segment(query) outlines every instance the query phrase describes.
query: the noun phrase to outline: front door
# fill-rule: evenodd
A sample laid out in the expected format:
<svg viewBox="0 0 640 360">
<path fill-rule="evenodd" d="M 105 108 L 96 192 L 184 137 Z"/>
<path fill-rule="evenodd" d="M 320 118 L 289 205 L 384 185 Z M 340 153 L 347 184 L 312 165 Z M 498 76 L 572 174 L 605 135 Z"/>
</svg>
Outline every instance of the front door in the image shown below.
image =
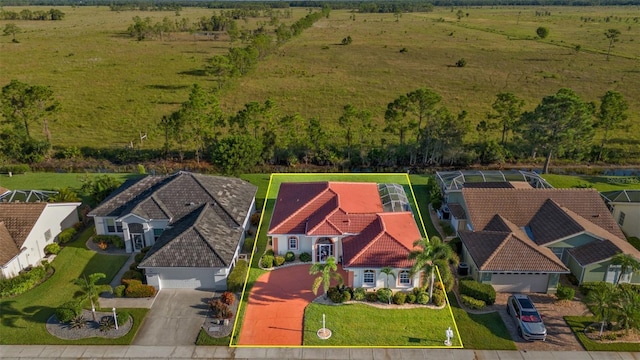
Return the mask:
<svg viewBox="0 0 640 360">
<path fill-rule="evenodd" d="M 333 256 L 333 245 L 331 244 L 318 244 L 317 251 L 317 262 L 325 262 L 326 260 L 329 256 Z"/>
<path fill-rule="evenodd" d="M 134 250 L 141 250 L 144 246 L 144 241 L 143 234 L 133 233 L 132 235 L 131 233 L 132 239 L 132 241 L 134 246 Z"/>
</svg>

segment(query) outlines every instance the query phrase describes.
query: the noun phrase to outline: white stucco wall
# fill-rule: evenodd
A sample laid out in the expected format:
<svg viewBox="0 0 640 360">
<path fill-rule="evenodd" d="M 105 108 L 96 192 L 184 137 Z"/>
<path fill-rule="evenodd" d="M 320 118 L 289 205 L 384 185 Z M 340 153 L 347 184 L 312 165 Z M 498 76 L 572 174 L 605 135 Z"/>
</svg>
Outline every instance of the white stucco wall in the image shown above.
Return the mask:
<svg viewBox="0 0 640 360">
<path fill-rule="evenodd" d="M 361 287 L 373 289 L 383 288 L 387 286 L 387 275 L 381 272 L 379 268 L 378 269 L 370 268 L 372 269 L 358 268 L 349 268 L 348 270 L 354 272 L 353 283 L 354 281 L 353 288 Z M 395 291 L 408 290 L 412 289 L 415 287 L 419 286 L 419 274 L 414 275 L 411 279 L 410 284 L 406 286 L 400 286 L 398 283 L 398 272 L 409 269 L 393 269 L 394 277 L 390 275 L 388 278 L 388 286 Z M 364 285 L 364 270 L 376 270 L 375 285 Z"/>
</svg>

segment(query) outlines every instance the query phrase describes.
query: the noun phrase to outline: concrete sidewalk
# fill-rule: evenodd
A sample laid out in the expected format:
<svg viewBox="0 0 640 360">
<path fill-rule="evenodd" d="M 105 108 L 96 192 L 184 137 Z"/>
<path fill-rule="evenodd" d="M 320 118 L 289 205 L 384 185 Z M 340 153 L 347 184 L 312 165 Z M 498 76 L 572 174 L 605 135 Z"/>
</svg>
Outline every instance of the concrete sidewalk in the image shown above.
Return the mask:
<svg viewBox="0 0 640 360">
<path fill-rule="evenodd" d="M 550 352 L 486 351 L 443 349 L 378 349 L 360 348 L 356 349 L 338 348 L 239 348 L 196 346 L 92 346 L 70 345 L 2 345 L 0 349 L 0 359 L 106 359 L 110 358 L 127 359 L 283 359 L 338 359 L 349 360 L 371 359 L 452 360 L 640 360 L 640 353 L 618 352 Z"/>
</svg>

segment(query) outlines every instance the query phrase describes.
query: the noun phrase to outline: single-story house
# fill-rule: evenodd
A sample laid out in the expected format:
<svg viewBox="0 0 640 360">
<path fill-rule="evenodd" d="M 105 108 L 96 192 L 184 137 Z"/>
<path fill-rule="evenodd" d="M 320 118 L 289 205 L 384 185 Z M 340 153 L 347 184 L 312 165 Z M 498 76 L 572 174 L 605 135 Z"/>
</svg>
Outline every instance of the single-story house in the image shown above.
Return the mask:
<svg viewBox="0 0 640 360">
<path fill-rule="evenodd" d="M 48 203 L 44 202 L 30 203 L 8 203 L 0 203 L 0 265 L 2 278 L 10 278 L 16 275 L 22 270 L 31 266 L 39 265 L 41 261 L 45 256 L 44 248 L 55 241 L 60 232 L 71 227 L 79 221 L 77 210 L 80 203 Z"/>
<path fill-rule="evenodd" d="M 626 235 L 640 238 L 640 215 L 640 190 L 620 190 L 616 191 L 602 192 L 601 195 L 611 212 L 613 217 Z"/>
<path fill-rule="evenodd" d="M 245 235 L 250 226 L 250 216 L 255 210 L 256 187 L 241 179 L 184 172 L 166 176 L 149 176 L 126 182 L 88 215 L 94 217 L 97 234 L 119 235 L 123 238 L 127 252 L 138 252 L 144 247 L 152 247 L 137 267 L 145 270 L 147 283 L 159 289 L 168 288 L 198 288 L 222 290 L 226 289 L 226 278 L 233 268 L 244 243 Z"/>
<path fill-rule="evenodd" d="M 311 254 L 312 262 L 324 262 L 329 255 L 335 257 L 348 275 L 345 284 L 352 287 L 380 288 L 388 286 L 394 289 L 410 289 L 420 285 L 420 277 L 418 273 L 411 277 L 409 271 L 413 263 L 407 259 L 409 252 L 414 249 L 413 243 L 422 238 L 403 188 L 396 184 L 385 184 L 346 182 L 311 182 L 307 183 L 281 183 L 267 235 L 271 240 L 274 253 L 283 255 L 290 251 L 297 255 L 305 252 Z M 395 281 L 380 271 L 385 267 L 392 267 Z"/>
<path fill-rule="evenodd" d="M 468 262 L 472 277 L 481 282 L 492 284 L 499 292 L 543 292 L 552 293 L 556 291 L 560 274 L 572 273 L 580 283 L 591 281 L 603 281 L 614 282 L 618 277 L 620 266 L 612 265 L 612 257 L 619 253 L 626 253 L 640 259 L 640 252 L 630 245 L 595 189 L 482 188 L 464 187 L 461 191 L 461 202 L 457 204 L 465 211 L 466 229 L 458 232 L 463 246 L 462 261 Z M 640 273 L 622 275 L 621 282 L 640 283 Z"/>
</svg>

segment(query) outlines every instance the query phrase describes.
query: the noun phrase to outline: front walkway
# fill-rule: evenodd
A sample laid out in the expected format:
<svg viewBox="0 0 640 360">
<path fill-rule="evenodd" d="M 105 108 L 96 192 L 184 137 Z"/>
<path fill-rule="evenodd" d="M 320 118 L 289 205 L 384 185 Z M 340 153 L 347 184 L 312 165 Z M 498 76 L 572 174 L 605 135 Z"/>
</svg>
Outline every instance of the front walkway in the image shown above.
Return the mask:
<svg viewBox="0 0 640 360">
<path fill-rule="evenodd" d="M 250 293 L 243 324 L 239 339 L 238 345 L 301 346 L 303 339 L 303 320 L 305 307 L 316 298 L 311 289 L 315 276 L 309 275 L 310 264 L 305 264 L 277 269 L 264 274 L 257 279 Z M 323 292 L 321 287 L 319 294 Z"/>
</svg>

